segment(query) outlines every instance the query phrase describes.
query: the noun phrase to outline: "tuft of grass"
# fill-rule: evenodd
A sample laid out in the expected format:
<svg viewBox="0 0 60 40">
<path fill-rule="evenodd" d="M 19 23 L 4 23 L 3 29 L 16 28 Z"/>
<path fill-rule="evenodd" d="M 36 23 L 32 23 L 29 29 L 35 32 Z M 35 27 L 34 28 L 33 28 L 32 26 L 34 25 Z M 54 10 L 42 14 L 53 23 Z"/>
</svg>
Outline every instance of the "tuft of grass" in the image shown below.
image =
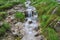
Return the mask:
<svg viewBox="0 0 60 40">
<path fill-rule="evenodd" d="M 48 27 L 44 30 L 44 34 L 47 39 L 48 40 L 58 40 L 58 36 L 56 35 L 58 35 L 55 30 L 49 27 Z"/>
<path fill-rule="evenodd" d="M 15 17 L 17 20 L 23 22 L 25 18 L 25 15 L 24 14 L 20 12 L 16 12 Z"/>
<path fill-rule="evenodd" d="M 0 21 L 4 20 L 7 16 L 7 13 L 5 12 L 0 12 Z"/>
<path fill-rule="evenodd" d="M 4 35 L 6 31 L 8 31 L 10 28 L 10 24 L 6 22 L 4 22 L 0 27 L 0 36 Z"/>
</svg>

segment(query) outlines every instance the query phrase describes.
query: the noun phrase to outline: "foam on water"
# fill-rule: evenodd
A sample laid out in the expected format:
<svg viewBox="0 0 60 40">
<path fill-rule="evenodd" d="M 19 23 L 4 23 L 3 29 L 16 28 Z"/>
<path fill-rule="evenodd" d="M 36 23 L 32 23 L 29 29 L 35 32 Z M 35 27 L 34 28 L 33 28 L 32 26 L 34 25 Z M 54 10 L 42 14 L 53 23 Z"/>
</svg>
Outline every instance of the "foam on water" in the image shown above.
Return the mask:
<svg viewBox="0 0 60 40">
<path fill-rule="evenodd" d="M 33 30 L 35 27 L 38 27 L 38 24 L 37 24 L 37 17 L 39 16 L 37 14 L 34 15 L 34 13 L 32 13 L 32 10 L 33 12 L 36 12 L 36 10 L 35 7 L 34 7 L 30 5 L 31 2 L 27 0 L 27 2 L 25 2 L 25 5 L 27 9 L 26 10 L 27 11 L 28 17 L 26 17 L 27 21 L 24 23 L 24 30 L 25 30 L 26 35 L 24 35 L 24 37 L 22 38 L 22 40 L 36 40 L 36 38 L 34 37 L 37 32 L 35 32 L 35 30 Z M 33 15 L 33 16 L 32 16 Z"/>
</svg>

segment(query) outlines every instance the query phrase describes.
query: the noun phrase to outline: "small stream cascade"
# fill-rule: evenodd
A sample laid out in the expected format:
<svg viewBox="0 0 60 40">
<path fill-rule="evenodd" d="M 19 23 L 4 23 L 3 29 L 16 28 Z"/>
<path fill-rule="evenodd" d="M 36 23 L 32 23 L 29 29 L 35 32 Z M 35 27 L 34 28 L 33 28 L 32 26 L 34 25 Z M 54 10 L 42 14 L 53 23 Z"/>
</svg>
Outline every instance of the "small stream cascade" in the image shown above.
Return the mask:
<svg viewBox="0 0 60 40">
<path fill-rule="evenodd" d="M 25 2 L 26 10 L 27 14 L 26 12 L 27 16 L 25 19 L 26 21 L 24 23 L 24 28 L 25 34 L 21 40 L 42 40 L 41 37 L 42 36 L 38 37 L 35 37 L 35 36 L 38 32 L 37 33 L 38 25 L 38 14 L 36 12 L 36 8 L 30 5 L 32 3 L 30 2 L 32 1 L 28 0 Z"/>
</svg>

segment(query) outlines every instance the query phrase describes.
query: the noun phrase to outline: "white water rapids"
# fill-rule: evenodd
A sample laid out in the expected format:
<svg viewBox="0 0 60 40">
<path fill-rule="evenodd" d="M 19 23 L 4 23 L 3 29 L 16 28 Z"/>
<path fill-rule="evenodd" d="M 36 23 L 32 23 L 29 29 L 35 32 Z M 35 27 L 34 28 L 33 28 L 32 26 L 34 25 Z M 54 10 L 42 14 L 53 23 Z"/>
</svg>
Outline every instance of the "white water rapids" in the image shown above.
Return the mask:
<svg viewBox="0 0 60 40">
<path fill-rule="evenodd" d="M 41 36 L 39 39 L 36 37 L 34 36 L 37 34 L 37 30 L 36 32 L 35 28 L 38 28 L 38 22 L 37 21 L 38 17 L 38 13 L 37 15 L 35 7 L 31 6 L 30 4 L 31 2 L 27 0 L 25 3 L 25 5 L 27 9 L 26 9 L 28 16 L 27 18 L 26 16 L 26 20 L 24 24 L 24 29 L 23 29 L 25 33 L 25 34 L 21 40 L 41 40 Z M 34 13 L 32 13 L 33 10 Z M 33 15 L 33 16 L 32 17 L 32 15 Z"/>
</svg>

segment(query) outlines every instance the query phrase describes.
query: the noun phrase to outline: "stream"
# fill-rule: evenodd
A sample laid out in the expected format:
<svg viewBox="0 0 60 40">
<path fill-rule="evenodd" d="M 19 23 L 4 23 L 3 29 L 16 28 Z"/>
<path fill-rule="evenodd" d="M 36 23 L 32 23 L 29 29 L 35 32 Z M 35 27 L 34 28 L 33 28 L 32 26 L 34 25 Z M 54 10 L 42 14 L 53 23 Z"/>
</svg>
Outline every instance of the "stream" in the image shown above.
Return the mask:
<svg viewBox="0 0 60 40">
<path fill-rule="evenodd" d="M 36 12 L 36 8 L 30 5 L 31 1 L 27 0 L 25 3 L 27 13 L 27 17 L 25 18 L 26 20 L 24 24 L 24 28 L 25 34 L 21 40 L 44 40 L 40 37 L 42 36 L 36 37 L 34 36 L 39 32 L 36 31 L 38 27 L 38 19 L 37 21 L 38 17 L 38 14 Z M 33 13 L 32 14 L 32 12 L 33 12 Z"/>
</svg>

